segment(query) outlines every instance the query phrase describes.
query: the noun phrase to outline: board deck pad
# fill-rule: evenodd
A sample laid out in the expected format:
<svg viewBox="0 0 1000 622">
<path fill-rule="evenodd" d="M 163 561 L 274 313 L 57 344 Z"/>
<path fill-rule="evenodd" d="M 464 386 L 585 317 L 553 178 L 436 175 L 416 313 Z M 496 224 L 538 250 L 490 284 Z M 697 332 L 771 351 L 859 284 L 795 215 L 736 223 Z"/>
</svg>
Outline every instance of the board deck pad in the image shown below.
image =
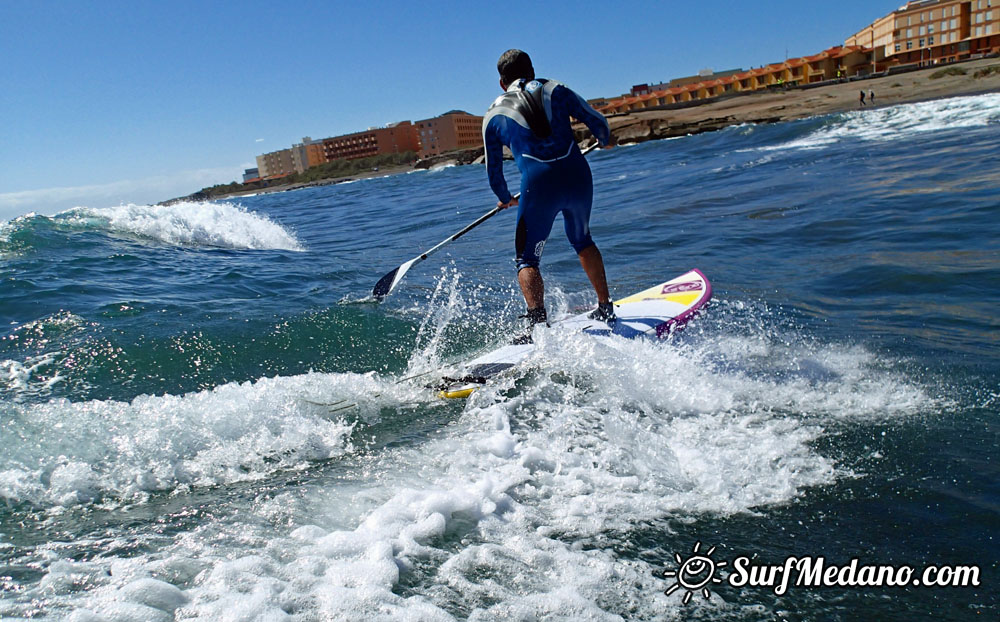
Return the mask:
<svg viewBox="0 0 1000 622">
<path fill-rule="evenodd" d="M 617 318 L 613 323 L 588 318 L 589 311 L 554 322 L 563 330 L 578 330 L 582 333 L 598 337 L 618 336 L 629 339 L 648 338 L 662 338 L 682 326 L 710 300 L 712 291 L 710 283 L 700 270 L 694 269 L 675 278 L 616 301 L 614 305 Z M 458 378 L 444 378 L 439 386 L 441 398 L 464 398 L 482 386 L 491 378 L 521 363 L 534 351 L 534 343 L 505 345 L 465 363 L 459 369 Z"/>
</svg>

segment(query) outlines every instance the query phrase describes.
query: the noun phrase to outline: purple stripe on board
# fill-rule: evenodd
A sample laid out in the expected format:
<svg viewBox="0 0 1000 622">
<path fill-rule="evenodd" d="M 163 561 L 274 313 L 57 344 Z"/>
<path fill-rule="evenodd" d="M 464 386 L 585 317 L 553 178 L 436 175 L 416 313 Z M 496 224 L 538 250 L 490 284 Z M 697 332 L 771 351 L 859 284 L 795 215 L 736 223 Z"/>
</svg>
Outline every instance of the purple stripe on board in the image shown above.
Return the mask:
<svg viewBox="0 0 1000 622">
<path fill-rule="evenodd" d="M 682 327 L 699 312 L 710 299 L 712 295 L 712 288 L 710 283 L 703 273 L 698 269 L 691 270 L 698 274 L 704 282 L 705 288 L 704 292 L 697 302 L 693 306 L 674 318 L 671 319 L 657 327 L 657 337 L 662 337 Z M 687 286 L 691 283 L 682 283 L 677 286 L 683 285 Z M 666 286 L 663 291 L 665 291 L 670 286 Z M 691 291 L 689 290 L 679 290 L 682 291 Z"/>
</svg>

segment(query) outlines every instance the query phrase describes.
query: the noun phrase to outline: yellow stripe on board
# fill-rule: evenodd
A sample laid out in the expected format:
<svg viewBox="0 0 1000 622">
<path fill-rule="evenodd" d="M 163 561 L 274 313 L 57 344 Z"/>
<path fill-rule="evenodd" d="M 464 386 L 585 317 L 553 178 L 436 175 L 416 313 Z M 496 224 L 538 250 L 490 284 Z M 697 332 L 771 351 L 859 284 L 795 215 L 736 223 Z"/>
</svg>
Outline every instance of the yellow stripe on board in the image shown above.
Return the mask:
<svg viewBox="0 0 1000 622">
<path fill-rule="evenodd" d="M 642 291 L 638 293 L 614 302 L 617 305 L 626 304 L 630 302 L 636 302 L 644 300 L 658 298 L 662 289 L 663 285 L 661 284 Z"/>
<path fill-rule="evenodd" d="M 699 298 L 700 298 L 703 292 L 699 291 L 695 291 L 693 292 L 686 292 L 663 295 L 662 298 L 665 300 L 688 306 L 695 302 Z"/>
<path fill-rule="evenodd" d="M 660 293 L 662 286 L 661 285 L 617 301 L 614 304 L 620 305 L 648 300 L 664 300 L 688 306 L 690 305 L 703 295 L 703 290 L 694 290 L 690 291 L 666 294 Z"/>
</svg>

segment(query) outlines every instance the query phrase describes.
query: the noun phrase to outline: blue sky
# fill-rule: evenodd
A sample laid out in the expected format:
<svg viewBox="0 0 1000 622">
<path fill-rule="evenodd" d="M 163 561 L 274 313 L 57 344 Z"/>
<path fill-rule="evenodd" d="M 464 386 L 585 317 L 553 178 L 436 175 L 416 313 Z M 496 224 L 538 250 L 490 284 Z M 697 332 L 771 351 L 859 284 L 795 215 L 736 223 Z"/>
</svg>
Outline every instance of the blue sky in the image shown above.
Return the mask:
<svg viewBox="0 0 1000 622">
<path fill-rule="evenodd" d="M 586 98 L 621 94 L 637 83 L 664 81 L 704 69 L 747 68 L 815 52 L 836 44 L 901 4 L 903 0 L 843 0 L 835 4 L 779 0 L 764 4 L 743 2 L 501 2 L 174 2 L 130 1 L 61 2 L 0 0 L 0 119 L 0 221 L 32 211 L 48 215 L 74 206 L 104 207 L 126 203 L 152 203 L 237 179 L 259 153 L 285 148 L 304 137 L 323 138 L 401 120 L 426 118 L 457 108 L 481 114 L 498 93 L 495 59 L 507 48 L 518 47 L 531 53 L 538 74 L 565 82 Z"/>
</svg>

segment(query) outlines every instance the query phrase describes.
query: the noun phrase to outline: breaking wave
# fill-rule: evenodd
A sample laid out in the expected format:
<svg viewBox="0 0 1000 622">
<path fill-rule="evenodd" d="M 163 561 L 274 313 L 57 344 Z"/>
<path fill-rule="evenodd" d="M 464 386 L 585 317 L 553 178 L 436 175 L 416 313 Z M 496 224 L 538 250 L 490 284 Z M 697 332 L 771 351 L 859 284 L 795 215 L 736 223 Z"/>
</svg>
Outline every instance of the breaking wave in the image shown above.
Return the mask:
<svg viewBox="0 0 1000 622">
<path fill-rule="evenodd" d="M 50 217 L 31 214 L 6 223 L 0 235 L 0 242 L 14 250 L 23 250 L 31 245 L 30 241 L 18 243 L 46 230 L 88 230 L 132 237 L 142 240 L 176 246 L 222 248 L 241 250 L 279 250 L 300 251 L 304 250 L 294 234 L 264 215 L 248 211 L 242 207 L 226 203 L 207 203 L 181 202 L 169 205 L 140 205 L 130 204 L 107 208 L 73 208 Z"/>
<path fill-rule="evenodd" d="M 783 143 L 758 147 L 758 151 L 779 151 L 793 149 L 818 149 L 847 140 L 855 140 L 883 142 L 910 138 L 920 133 L 985 126 L 1000 121 L 1000 93 L 976 96 L 960 97 L 930 101 L 913 104 L 904 104 L 869 110 L 860 110 L 831 116 L 831 121 L 805 136 Z"/>
</svg>

